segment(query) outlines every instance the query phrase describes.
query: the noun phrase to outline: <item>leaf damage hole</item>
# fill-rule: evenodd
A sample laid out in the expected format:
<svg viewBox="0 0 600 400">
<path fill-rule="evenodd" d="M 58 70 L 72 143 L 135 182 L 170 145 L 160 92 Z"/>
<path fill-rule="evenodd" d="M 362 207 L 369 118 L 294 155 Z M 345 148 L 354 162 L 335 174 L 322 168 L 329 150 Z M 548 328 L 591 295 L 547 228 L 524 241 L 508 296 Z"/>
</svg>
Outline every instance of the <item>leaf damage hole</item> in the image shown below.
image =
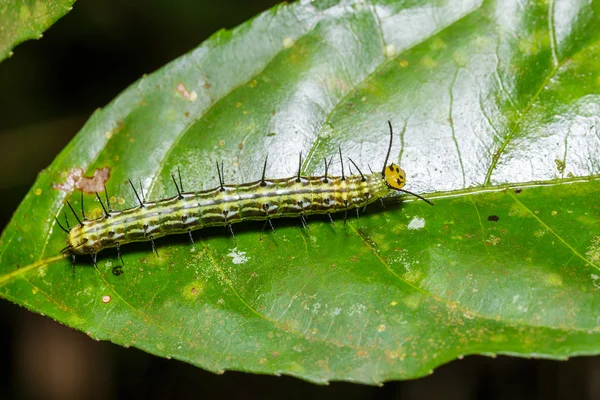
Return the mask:
<svg viewBox="0 0 600 400">
<path fill-rule="evenodd" d="M 66 192 L 70 192 L 76 189 L 80 190 L 86 193 L 92 194 L 98 192 L 103 192 L 106 183 L 110 177 L 110 173 L 111 171 L 109 167 L 105 167 L 95 170 L 92 177 L 85 176 L 83 169 L 78 167 L 70 170 L 67 174 L 64 183 L 54 183 L 52 188 Z"/>
</svg>

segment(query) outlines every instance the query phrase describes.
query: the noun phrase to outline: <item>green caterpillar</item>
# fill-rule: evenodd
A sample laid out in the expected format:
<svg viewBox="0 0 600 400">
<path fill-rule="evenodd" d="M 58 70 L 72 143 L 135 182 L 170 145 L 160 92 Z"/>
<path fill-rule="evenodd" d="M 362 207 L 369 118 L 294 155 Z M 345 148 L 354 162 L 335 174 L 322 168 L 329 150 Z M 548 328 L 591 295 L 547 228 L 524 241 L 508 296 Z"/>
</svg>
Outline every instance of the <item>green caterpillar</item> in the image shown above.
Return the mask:
<svg viewBox="0 0 600 400">
<path fill-rule="evenodd" d="M 345 211 L 344 223 L 348 210 L 363 208 L 369 204 L 388 195 L 392 190 L 406 192 L 434 205 L 420 196 L 403 189 L 406 182 L 406 173 L 394 163 L 387 165 L 390 154 L 393 136 L 392 124 L 388 121 L 390 132 L 390 143 L 382 171 L 364 175 L 353 161 L 349 159 L 358 171 L 358 175 L 344 176 L 341 152 L 342 176 L 328 176 L 327 171 L 329 163 L 325 160 L 325 175 L 310 177 L 301 176 L 300 167 L 296 176 L 282 179 L 265 179 L 266 159 L 261 180 L 239 185 L 227 185 L 223 183 L 222 171 L 217 164 L 219 185 L 216 189 L 194 192 L 185 192 L 172 175 L 177 191 L 177 196 L 152 202 L 140 199 L 135 187 L 131 184 L 140 206 L 120 211 L 111 210 L 106 195 L 106 207 L 96 192 L 105 216 L 92 220 L 80 220 L 68 201 L 67 203 L 80 223 L 72 228 L 66 229 L 57 221 L 60 227 L 68 233 L 67 246 L 61 251 L 76 255 L 90 255 L 94 262 L 97 253 L 104 249 L 116 247 L 121 261 L 120 246 L 132 242 L 151 241 L 155 252 L 154 239 L 172 234 L 189 233 L 192 242 L 191 231 L 213 226 L 224 226 L 229 228 L 233 234 L 232 224 L 244 221 L 264 220 L 270 223 L 272 218 L 299 217 L 306 227 L 305 216 L 315 214 L 329 214 Z"/>
</svg>

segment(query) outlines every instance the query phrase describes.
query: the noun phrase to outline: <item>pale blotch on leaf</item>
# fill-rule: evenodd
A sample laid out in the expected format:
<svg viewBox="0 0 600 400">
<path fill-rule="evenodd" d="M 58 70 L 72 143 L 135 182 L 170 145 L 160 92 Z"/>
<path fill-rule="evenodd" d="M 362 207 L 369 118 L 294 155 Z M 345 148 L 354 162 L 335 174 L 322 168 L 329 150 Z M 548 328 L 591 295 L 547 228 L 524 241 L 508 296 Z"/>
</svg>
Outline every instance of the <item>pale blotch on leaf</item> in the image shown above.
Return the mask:
<svg viewBox="0 0 600 400">
<path fill-rule="evenodd" d="M 102 302 L 106 304 L 110 302 L 111 301 L 111 297 L 108 295 L 104 295 L 102 298 Z"/>
<path fill-rule="evenodd" d="M 429 68 L 433 68 L 437 66 L 437 62 L 431 57 L 429 56 L 424 56 L 420 61 L 421 65 L 424 67 Z"/>
<path fill-rule="evenodd" d="M 490 235 L 490 237 L 485 241 L 487 245 L 490 245 L 495 246 L 501 242 L 501 238 L 494 235 Z"/>
<path fill-rule="evenodd" d="M 408 270 L 407 272 L 402 275 L 403 279 L 410 283 L 417 285 L 423 278 L 423 274 L 420 271 L 416 270 Z"/>
<path fill-rule="evenodd" d="M 408 225 L 408 229 L 411 230 L 416 230 L 421 229 L 425 227 L 425 220 L 422 218 L 417 217 L 415 216 L 410 222 Z"/>
<path fill-rule="evenodd" d="M 284 38 L 282 43 L 283 47 L 287 49 L 288 48 L 292 47 L 294 45 L 294 41 L 291 37 L 288 37 Z"/>
<path fill-rule="evenodd" d="M 596 289 L 600 289 L 600 283 L 599 285 L 598 281 L 600 278 L 597 274 L 591 274 L 590 276 L 592 280 L 593 284 Z"/>
<path fill-rule="evenodd" d="M 93 219 L 97 219 L 100 217 L 104 215 L 104 213 L 102 209 L 98 207 L 96 207 L 91 211 L 90 216 L 87 217 Z"/>
<path fill-rule="evenodd" d="M 395 56 L 396 54 L 396 46 L 393 44 L 387 44 L 384 49 L 384 53 L 386 57 L 391 58 Z"/>
<path fill-rule="evenodd" d="M 236 247 L 235 249 L 231 249 L 230 253 L 227 254 L 227 256 L 231 257 L 232 261 L 232 263 L 237 265 L 246 263 L 249 259 L 250 258 L 245 256 L 246 252 L 240 251 L 238 251 Z"/>
<path fill-rule="evenodd" d="M 533 235 L 538 238 L 540 238 L 546 234 L 547 233 L 546 229 L 539 229 L 535 231 L 534 231 Z"/>
<path fill-rule="evenodd" d="M 430 49 L 435 50 L 440 50 L 446 48 L 447 46 L 446 44 L 441 38 L 437 37 L 432 41 L 430 45 Z"/>
<path fill-rule="evenodd" d="M 507 341 L 508 337 L 504 334 L 495 334 L 490 337 L 490 340 L 494 342 L 503 342 Z"/>
<path fill-rule="evenodd" d="M 537 54 L 542 50 L 550 46 L 548 31 L 544 29 L 534 32 L 527 36 L 522 37 L 518 44 L 519 50 L 527 56 L 531 56 Z"/>
<path fill-rule="evenodd" d="M 469 61 L 469 55 L 464 51 L 460 49 L 458 50 L 457 50 L 452 53 L 452 57 L 455 63 L 460 67 L 466 67 Z"/>
<path fill-rule="evenodd" d="M 545 283 L 549 286 L 562 286 L 563 282 L 563 277 L 560 275 L 556 273 L 550 273 L 545 275 L 543 279 Z"/>
<path fill-rule="evenodd" d="M 516 203 L 513 203 L 508 213 L 508 216 L 525 217 L 531 217 L 531 216 L 525 207 L 524 207 L 519 203 L 514 202 Z"/>
<path fill-rule="evenodd" d="M 43 189 L 37 188 L 34 193 L 38 196 L 42 194 L 43 191 L 41 190 Z"/>
<path fill-rule="evenodd" d="M 586 255 L 588 259 L 590 262 L 595 264 L 600 262 L 600 236 L 595 236 L 592 240 L 590 245 L 587 250 Z"/>
<path fill-rule="evenodd" d="M 204 281 L 200 280 L 196 280 L 191 282 L 184 286 L 182 294 L 186 300 L 193 300 L 204 292 L 206 285 Z"/>
<path fill-rule="evenodd" d="M 386 330 L 386 326 L 385 324 L 381 324 L 377 327 L 377 331 L 380 332 L 384 332 Z"/>
<path fill-rule="evenodd" d="M 305 372 L 305 368 L 301 365 L 296 362 L 291 362 L 288 367 L 289 371 L 298 373 L 302 373 Z"/>
<path fill-rule="evenodd" d="M 32 294 L 34 294 L 34 295 L 38 293 L 39 292 L 39 288 L 34 286 L 32 289 Z"/>
<path fill-rule="evenodd" d="M 403 301 L 405 305 L 411 309 L 417 309 L 419 306 L 421 302 L 421 297 L 423 297 L 419 294 L 414 294 L 406 297 Z"/>
</svg>

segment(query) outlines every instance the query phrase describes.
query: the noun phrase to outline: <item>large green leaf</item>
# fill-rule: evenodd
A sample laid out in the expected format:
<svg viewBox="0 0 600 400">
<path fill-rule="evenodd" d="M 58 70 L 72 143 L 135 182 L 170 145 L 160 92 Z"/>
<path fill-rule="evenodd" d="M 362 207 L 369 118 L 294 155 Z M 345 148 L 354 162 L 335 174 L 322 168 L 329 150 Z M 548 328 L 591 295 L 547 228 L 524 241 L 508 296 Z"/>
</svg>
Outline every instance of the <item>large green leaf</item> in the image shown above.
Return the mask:
<svg viewBox="0 0 600 400">
<path fill-rule="evenodd" d="M 505 354 L 559 358 L 600 352 L 600 232 L 598 200 L 600 85 L 600 2 L 462 1 L 307 1 L 274 8 L 230 32 L 220 32 L 191 52 L 134 84 L 91 119 L 48 169 L 42 172 L 2 236 L 0 247 L 0 295 L 100 339 L 187 361 L 212 371 L 230 369 L 297 376 L 311 381 L 348 380 L 369 383 L 425 375 L 438 365 L 466 354 Z M 385 157 L 388 118 L 398 130 L 392 156 L 408 171 L 408 190 L 433 194 L 435 208 L 419 201 L 373 205 L 359 219 L 352 215 L 347 226 L 311 217 L 309 232 L 294 220 L 275 220 L 276 236 L 255 222 L 236 227 L 237 248 L 225 229 L 199 231 L 193 247 L 185 235 L 160 240 L 156 259 L 147 243 L 124 246 L 124 273 L 119 276 L 115 251 L 101 251 L 97 269 L 82 259 L 73 273 L 69 260 L 58 255 L 66 237 L 53 220 L 63 213 L 67 198 L 79 208 L 79 191 L 71 191 L 79 167 L 89 176 L 105 167 L 110 169 L 108 188 L 122 208 L 136 204 L 125 179 L 141 180 L 149 199 L 175 194 L 169 175 L 180 167 L 185 189 L 206 189 L 217 185 L 215 161 L 224 160 L 226 181 L 239 183 L 259 179 L 265 154 L 269 154 L 268 176 L 279 177 L 294 175 L 299 151 L 305 153 L 304 174 L 323 173 L 322 159 L 336 153 L 338 146 L 366 170 L 367 163 L 379 169 Z M 86 193 L 87 214 L 100 213 L 100 204 Z"/>
<path fill-rule="evenodd" d="M 2 0 L 0 3 L 0 61 L 12 55 L 12 48 L 24 41 L 30 39 L 38 39 L 42 37 L 42 33 L 61 17 L 71 10 L 75 0 Z"/>
</svg>

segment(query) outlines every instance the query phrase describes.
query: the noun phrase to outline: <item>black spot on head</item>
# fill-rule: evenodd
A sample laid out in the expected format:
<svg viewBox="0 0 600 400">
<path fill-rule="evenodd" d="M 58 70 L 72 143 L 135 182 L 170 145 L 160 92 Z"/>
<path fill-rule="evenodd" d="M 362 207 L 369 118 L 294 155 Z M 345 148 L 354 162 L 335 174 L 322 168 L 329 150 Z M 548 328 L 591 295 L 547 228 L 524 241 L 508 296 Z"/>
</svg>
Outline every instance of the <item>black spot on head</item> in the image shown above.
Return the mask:
<svg viewBox="0 0 600 400">
<path fill-rule="evenodd" d="M 262 206 L 263 210 L 267 211 L 269 209 L 269 205 L 268 203 L 264 203 Z"/>
<path fill-rule="evenodd" d="M 400 179 L 396 179 L 397 184 L 400 185 L 402 184 L 402 181 Z"/>
<path fill-rule="evenodd" d="M 181 221 L 185 223 L 187 221 L 188 217 L 187 215 L 182 215 L 181 217 Z"/>
<path fill-rule="evenodd" d="M 499 220 L 499 217 L 496 215 L 492 215 L 488 216 L 488 221 L 492 221 L 495 222 Z"/>
<path fill-rule="evenodd" d="M 399 173 L 400 171 L 398 167 L 396 167 L 396 173 Z"/>
<path fill-rule="evenodd" d="M 391 164 L 389 167 L 390 171 L 392 171 L 393 173 L 394 169 L 392 165 Z"/>
</svg>

